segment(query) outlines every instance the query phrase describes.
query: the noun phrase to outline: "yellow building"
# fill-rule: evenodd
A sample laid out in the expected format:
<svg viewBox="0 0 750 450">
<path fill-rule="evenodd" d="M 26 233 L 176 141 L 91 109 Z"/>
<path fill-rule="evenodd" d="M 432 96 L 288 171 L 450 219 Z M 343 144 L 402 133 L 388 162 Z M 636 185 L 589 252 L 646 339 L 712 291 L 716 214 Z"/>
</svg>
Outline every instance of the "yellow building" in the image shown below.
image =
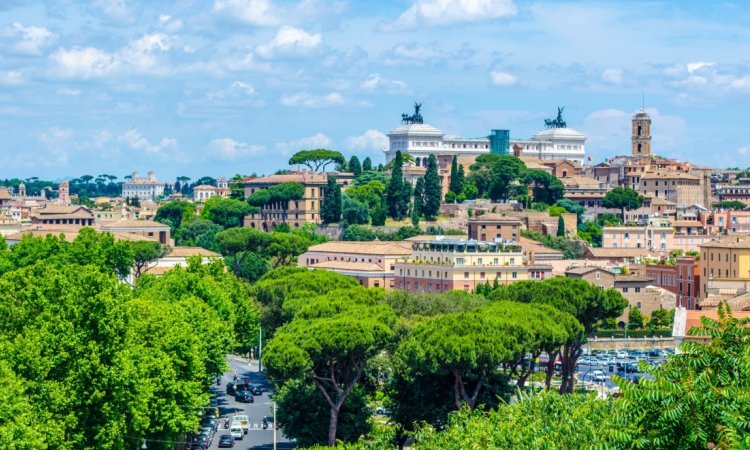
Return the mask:
<svg viewBox="0 0 750 450">
<path fill-rule="evenodd" d="M 284 183 L 293 182 L 300 183 L 304 189 L 303 197 L 298 200 L 289 200 L 286 204 L 276 203 L 263 206 L 260 212 L 246 216 L 244 220 L 244 226 L 258 229 L 264 231 L 272 231 L 275 225 L 285 223 L 294 228 L 300 227 L 306 223 L 321 224 L 320 208 L 327 182 L 327 175 L 322 173 L 302 172 L 292 173 L 245 179 L 244 193 L 246 198 L 260 190 Z"/>
<path fill-rule="evenodd" d="M 711 242 L 700 246 L 700 259 L 702 278 L 704 285 L 702 291 L 704 298 L 723 289 L 731 289 L 735 286 L 746 286 L 750 280 L 750 235 L 731 236 L 719 241 Z"/>
<path fill-rule="evenodd" d="M 451 290 L 473 291 L 477 286 L 487 283 L 493 284 L 496 279 L 501 284 L 508 284 L 518 281 L 533 279 L 541 280 L 551 276 L 552 267 L 548 265 L 525 264 L 521 245 L 515 244 L 504 244 L 471 240 L 435 237 L 427 240 L 412 241 L 412 255 L 395 263 L 395 288 L 418 292 L 445 292 Z"/>
</svg>

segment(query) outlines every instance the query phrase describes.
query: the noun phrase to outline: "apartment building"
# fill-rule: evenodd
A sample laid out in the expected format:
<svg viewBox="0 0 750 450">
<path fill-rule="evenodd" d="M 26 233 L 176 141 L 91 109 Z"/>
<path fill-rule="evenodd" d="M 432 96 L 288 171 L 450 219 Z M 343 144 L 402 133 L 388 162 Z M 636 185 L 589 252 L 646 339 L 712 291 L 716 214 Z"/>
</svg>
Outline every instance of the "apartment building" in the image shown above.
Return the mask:
<svg viewBox="0 0 750 450">
<path fill-rule="evenodd" d="M 688 309 L 697 309 L 699 301 L 701 297 L 701 281 L 700 266 L 695 257 L 686 256 L 677 258 L 674 264 L 666 264 L 666 262 L 662 262 L 658 264 L 645 264 L 645 275 L 654 280 L 653 284 L 660 287 L 668 290 L 676 295 L 676 306 Z"/>
<path fill-rule="evenodd" d="M 503 214 L 490 213 L 479 216 L 476 216 L 468 220 L 468 235 L 469 239 L 481 241 L 503 241 L 507 242 L 514 241 L 519 241 L 522 227 L 522 221 L 515 217 L 507 216 Z"/>
<path fill-rule="evenodd" d="M 412 252 L 412 242 L 396 242 L 376 241 L 358 242 L 334 241 L 320 244 L 309 247 L 307 251 L 299 256 L 297 260 L 298 266 L 332 271 L 355 278 L 365 287 L 379 287 L 390 289 L 394 287 L 394 273 L 396 261 L 411 256 Z"/>
<path fill-rule="evenodd" d="M 745 286 L 741 289 L 745 289 L 750 281 L 750 235 L 733 235 L 720 240 L 707 243 L 700 246 L 700 261 L 703 284 L 701 292 L 703 299 L 712 294 L 717 294 L 723 290 L 740 289 L 739 286 Z"/>
<path fill-rule="evenodd" d="M 259 212 L 246 216 L 244 220 L 244 226 L 272 232 L 274 225 L 285 223 L 294 228 L 300 227 L 306 223 L 321 224 L 320 208 L 327 182 L 327 175 L 323 173 L 317 173 L 302 171 L 286 174 L 272 175 L 264 177 L 245 179 L 244 192 L 246 198 L 258 191 L 269 187 L 291 182 L 300 183 L 304 189 L 302 198 L 285 202 L 278 202 L 263 206 Z"/>
<path fill-rule="evenodd" d="M 451 290 L 472 291 L 479 285 L 496 281 L 502 285 L 529 279 L 541 280 L 551 276 L 552 266 L 541 264 L 526 264 L 523 259 L 522 247 L 517 244 L 506 244 L 473 240 L 444 238 L 437 237 L 418 241 L 412 241 L 412 255 L 395 263 L 395 287 L 413 292 L 445 292 Z"/>
</svg>

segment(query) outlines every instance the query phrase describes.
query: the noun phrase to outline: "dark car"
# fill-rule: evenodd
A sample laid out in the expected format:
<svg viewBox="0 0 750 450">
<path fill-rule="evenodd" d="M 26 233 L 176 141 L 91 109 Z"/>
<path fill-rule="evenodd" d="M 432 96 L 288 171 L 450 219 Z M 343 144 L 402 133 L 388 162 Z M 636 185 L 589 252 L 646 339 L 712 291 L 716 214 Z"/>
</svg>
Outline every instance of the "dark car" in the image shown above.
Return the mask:
<svg viewBox="0 0 750 450">
<path fill-rule="evenodd" d="M 228 382 L 226 386 L 226 393 L 229 395 L 233 395 L 235 392 L 235 383 L 231 382 Z"/>
<path fill-rule="evenodd" d="M 218 447 L 222 448 L 231 447 L 229 448 L 234 447 L 235 443 L 235 441 L 232 435 L 228 434 L 224 434 L 219 437 L 218 446 Z"/>
<path fill-rule="evenodd" d="M 239 402 L 253 403 L 254 402 L 254 398 L 252 393 L 248 390 L 242 390 L 244 391 L 239 391 L 235 393 L 235 400 Z"/>
<path fill-rule="evenodd" d="M 262 391 L 262 386 L 258 384 L 251 384 L 250 386 L 249 384 L 249 389 L 252 393 L 254 395 L 262 395 L 263 389 Z"/>
</svg>

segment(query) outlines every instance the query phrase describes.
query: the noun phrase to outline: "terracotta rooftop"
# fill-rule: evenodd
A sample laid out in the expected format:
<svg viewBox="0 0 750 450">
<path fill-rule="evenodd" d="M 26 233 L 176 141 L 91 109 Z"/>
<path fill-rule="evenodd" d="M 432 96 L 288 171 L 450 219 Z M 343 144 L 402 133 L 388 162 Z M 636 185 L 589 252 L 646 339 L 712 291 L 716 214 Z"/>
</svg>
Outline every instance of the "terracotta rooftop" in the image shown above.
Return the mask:
<svg viewBox="0 0 750 450">
<path fill-rule="evenodd" d="M 516 217 L 511 216 L 507 216 L 503 214 L 493 213 L 489 213 L 478 216 L 469 219 L 470 222 L 481 222 L 485 221 L 500 222 L 511 222 L 514 224 L 521 224 L 521 220 Z"/>
<path fill-rule="evenodd" d="M 527 238 L 521 237 L 518 243 L 522 246 L 522 251 L 525 253 L 533 252 L 538 255 L 544 254 L 549 255 L 559 255 L 562 260 L 562 252 L 544 246 L 538 242 Z"/>
<path fill-rule="evenodd" d="M 750 235 L 734 235 L 718 241 L 714 241 L 702 244 L 698 247 L 703 248 L 737 248 L 750 249 Z"/>
<path fill-rule="evenodd" d="M 566 269 L 566 276 L 569 272 L 571 274 L 584 275 L 591 272 L 601 270 L 605 271 L 607 270 L 601 267 L 591 266 L 577 266 L 579 267 L 574 267 Z"/>
<path fill-rule="evenodd" d="M 653 282 L 655 278 L 646 276 L 638 275 L 617 275 L 614 282 Z"/>
<path fill-rule="evenodd" d="M 654 172 L 650 171 L 641 175 L 641 179 L 687 179 L 699 181 L 700 177 L 696 175 L 683 172 L 669 171 L 658 171 Z"/>
<path fill-rule="evenodd" d="M 140 228 L 150 228 L 169 229 L 169 226 L 161 223 L 149 220 L 120 219 L 116 221 L 102 226 L 102 230 L 117 229 L 124 229 L 131 228 L 135 229 Z"/>
<path fill-rule="evenodd" d="M 402 241 L 331 241 L 309 247 L 307 251 L 312 252 L 342 253 L 363 254 L 375 254 L 387 256 L 392 256 L 411 255 L 412 251 L 412 242 Z"/>
<path fill-rule="evenodd" d="M 258 184 L 262 185 L 267 184 L 279 184 L 287 182 L 298 182 L 304 184 L 308 184 L 312 183 L 319 184 L 325 184 L 327 181 L 327 175 L 323 173 L 301 172 L 303 173 L 296 173 L 272 175 L 256 178 L 247 178 L 244 180 L 246 185 L 249 184 Z"/>
<path fill-rule="evenodd" d="M 689 226 L 700 227 L 704 226 L 700 221 L 696 220 L 678 220 L 673 222 L 672 226 Z"/>
<path fill-rule="evenodd" d="M 374 263 L 343 261 L 322 261 L 320 262 L 309 266 L 310 268 L 332 270 L 371 272 L 383 272 L 384 268 Z"/>
<path fill-rule="evenodd" d="M 166 257 L 180 257 L 185 258 L 193 256 L 198 256 L 216 258 L 221 258 L 221 254 L 199 247 L 175 246 L 177 247 L 171 247 Z"/>
<path fill-rule="evenodd" d="M 91 210 L 84 206 L 80 205 L 59 205 L 49 204 L 44 208 L 33 211 L 39 215 L 61 215 L 86 214 L 90 215 L 92 214 Z"/>
<path fill-rule="evenodd" d="M 8 189 L 0 188 L 0 200 L 8 200 L 12 198 L 9 191 L 7 190 Z"/>
<path fill-rule="evenodd" d="M 48 235 L 58 236 L 63 235 L 66 242 L 71 242 L 78 236 L 80 229 L 75 230 L 53 229 L 29 229 L 6 236 L 6 240 L 11 241 L 20 241 L 24 236 L 29 235 L 36 237 L 45 237 Z M 148 241 L 159 242 L 156 239 L 139 235 L 138 234 L 118 232 L 109 232 L 116 240 L 125 241 Z"/>
<path fill-rule="evenodd" d="M 593 258 L 629 258 L 645 256 L 649 254 L 648 249 L 630 248 L 603 248 L 589 247 L 588 252 Z"/>
<path fill-rule="evenodd" d="M 701 317 L 706 317 L 715 320 L 719 320 L 718 309 L 704 310 L 690 310 L 682 311 L 681 315 L 678 307 L 675 317 L 675 328 L 672 333 L 676 337 L 682 337 L 687 336 L 690 329 L 702 327 Z M 740 319 L 750 317 L 750 311 L 733 311 L 732 312 L 733 317 Z M 684 322 L 682 321 L 683 317 L 679 317 L 684 313 Z"/>
<path fill-rule="evenodd" d="M 198 185 L 200 186 L 196 186 L 192 189 L 197 190 L 216 190 L 217 188 L 217 187 L 210 185 Z"/>
</svg>

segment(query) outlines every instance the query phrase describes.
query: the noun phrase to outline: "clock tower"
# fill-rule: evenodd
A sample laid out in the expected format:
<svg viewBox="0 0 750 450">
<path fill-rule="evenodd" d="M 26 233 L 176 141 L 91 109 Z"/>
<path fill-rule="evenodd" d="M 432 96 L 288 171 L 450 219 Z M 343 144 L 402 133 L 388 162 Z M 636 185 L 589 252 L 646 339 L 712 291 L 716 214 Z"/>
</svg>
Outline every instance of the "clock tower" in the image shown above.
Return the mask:
<svg viewBox="0 0 750 450">
<path fill-rule="evenodd" d="M 645 156 L 650 157 L 651 155 L 651 135 L 650 130 L 651 124 L 651 120 L 649 116 L 642 107 L 639 112 L 632 117 L 632 127 L 631 140 L 632 146 L 631 150 L 632 156 L 637 157 Z"/>
</svg>

